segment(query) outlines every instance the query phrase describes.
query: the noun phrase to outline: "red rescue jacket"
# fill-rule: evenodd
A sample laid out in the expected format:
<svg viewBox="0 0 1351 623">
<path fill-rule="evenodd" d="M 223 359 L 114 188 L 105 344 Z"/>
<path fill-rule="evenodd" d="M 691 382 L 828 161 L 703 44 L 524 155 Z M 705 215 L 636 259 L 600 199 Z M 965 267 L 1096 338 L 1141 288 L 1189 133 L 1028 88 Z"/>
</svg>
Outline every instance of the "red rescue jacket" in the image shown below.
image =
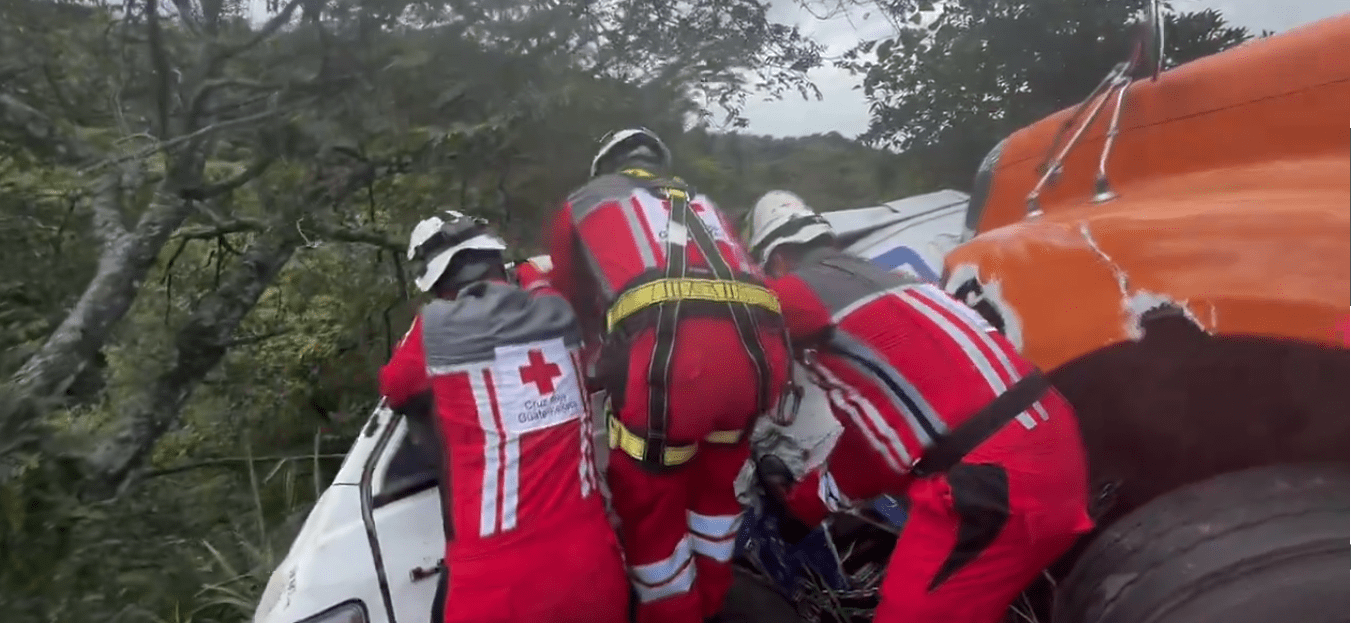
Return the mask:
<svg viewBox="0 0 1351 623">
<path fill-rule="evenodd" d="M 499 282 L 486 282 L 467 287 L 455 300 L 435 300 L 426 306 L 381 373 L 381 391 L 395 409 L 430 387 L 434 395 L 436 429 L 445 451 L 445 483 L 449 483 L 449 507 L 445 509 L 454 537 L 448 543 L 448 559 L 478 557 L 590 515 L 604 521 L 604 505 L 598 493 L 599 478 L 592 457 L 593 428 L 582 383 L 579 333 L 575 317 L 565 300 L 545 282 L 526 283 L 526 289 Z"/>
<path fill-rule="evenodd" d="M 785 321 L 795 344 L 811 344 L 815 353 L 806 369 L 825 392 L 833 413 L 846 430 L 831 455 L 845 460 L 828 460 L 825 472 L 813 474 L 795 489 L 791 500 L 804 519 L 821 519 L 827 510 L 839 510 L 884 493 L 900 493 L 910 481 L 909 471 L 933 442 L 971 416 L 1034 368 L 1008 341 L 975 312 L 932 285 L 887 270 L 858 257 L 839 252 L 827 252 L 810 257 L 796 272 L 767 283 L 780 299 Z M 1016 424 L 1031 429 L 1049 417 L 1041 400 L 1015 418 Z"/>
<path fill-rule="evenodd" d="M 549 249 L 554 266 L 548 278 L 574 306 L 586 327 L 588 336 L 599 336 L 603 330 L 603 316 L 620 293 L 640 279 L 660 273 L 667 265 L 665 238 L 670 220 L 670 202 L 660 199 L 636 181 L 620 173 L 597 177 L 573 193 L 555 215 L 549 230 Z M 690 206 L 709 231 L 726 263 L 736 273 L 761 280 L 764 276 L 739 241 L 729 220 L 706 195 L 696 194 L 690 200 Z M 707 269 L 707 264 L 692 243 L 686 245 L 687 265 L 693 270 Z"/>
</svg>

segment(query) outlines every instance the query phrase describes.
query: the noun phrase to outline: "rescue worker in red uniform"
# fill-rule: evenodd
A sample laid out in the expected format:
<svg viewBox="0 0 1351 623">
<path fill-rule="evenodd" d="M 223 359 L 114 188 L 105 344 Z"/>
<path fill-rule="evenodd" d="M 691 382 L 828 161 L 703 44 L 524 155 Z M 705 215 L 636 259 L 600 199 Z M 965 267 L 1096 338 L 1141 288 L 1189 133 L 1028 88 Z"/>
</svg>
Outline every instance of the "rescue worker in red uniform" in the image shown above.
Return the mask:
<svg viewBox="0 0 1351 623">
<path fill-rule="evenodd" d="M 1020 592 L 1093 526 L 1087 511 L 1088 493 L 1086 458 L 1072 407 L 1016 349 L 981 317 L 934 286 L 834 249 L 834 234 L 827 222 L 791 193 L 776 190 L 763 197 L 753 210 L 750 236 L 752 252 L 766 263 L 770 287 L 778 295 L 791 338 L 844 430 L 824 466 L 794 485 L 780 460 L 761 461 L 762 478 L 786 487 L 778 491 L 794 514 L 811 525 L 884 493 L 908 499 L 908 515 L 881 587 L 875 623 L 997 623 Z"/>
<path fill-rule="evenodd" d="M 442 606 L 445 623 L 626 623 L 629 592 L 618 542 L 607 517 L 592 452 L 593 429 L 580 366 L 580 335 L 573 310 L 529 261 L 516 268 L 520 286 L 508 283 L 502 256 L 505 244 L 479 221 L 451 211 L 419 222 L 411 236 L 408 257 L 424 267 L 415 285 L 437 297 L 424 307 L 380 375 L 381 391 L 395 411 L 428 413 L 443 452 L 442 492 L 449 589 Z"/>
<path fill-rule="evenodd" d="M 763 286 L 763 276 L 734 235 L 734 229 L 713 202 L 666 172 L 672 155 L 655 133 L 639 128 L 610 134 L 592 162 L 590 182 L 574 192 L 556 215 L 550 230 L 551 281 L 572 303 L 594 343 L 600 345 L 596 377 L 610 398 L 608 482 L 632 581 L 638 600 L 638 623 L 698 623 L 717 614 L 733 579 L 730 562 L 742 515 L 732 482 L 749 455 L 747 432 L 756 417 L 772 408 L 787 381 L 788 352 L 775 298 Z"/>
</svg>

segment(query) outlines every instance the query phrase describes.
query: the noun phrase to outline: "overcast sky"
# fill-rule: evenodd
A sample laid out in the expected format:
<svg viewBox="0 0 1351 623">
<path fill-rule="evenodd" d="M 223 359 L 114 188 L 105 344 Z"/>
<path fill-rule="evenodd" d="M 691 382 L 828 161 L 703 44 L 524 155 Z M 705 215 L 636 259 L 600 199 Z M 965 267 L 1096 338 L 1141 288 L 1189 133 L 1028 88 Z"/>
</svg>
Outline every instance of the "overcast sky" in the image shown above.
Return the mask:
<svg viewBox="0 0 1351 623">
<path fill-rule="evenodd" d="M 822 93 L 821 101 L 804 101 L 796 95 L 786 96 L 784 100 L 766 102 L 754 96 L 749 100 L 744 114 L 750 120 L 749 132 L 777 136 L 794 136 L 835 131 L 848 137 L 856 136 L 865 130 L 869 119 L 867 106 L 861 91 L 852 90 L 858 79 L 843 70 L 827 67 L 813 71 L 810 76 Z M 1232 24 L 1246 27 L 1255 34 L 1265 29 L 1279 32 L 1293 27 L 1348 11 L 1348 0 L 1172 0 L 1173 7 L 1181 12 L 1216 8 Z M 838 54 L 860 40 L 885 37 L 892 31 L 890 25 L 874 14 L 865 19 L 863 9 L 828 21 L 820 21 L 801 9 L 797 0 L 773 0 L 775 5 L 771 15 L 779 21 L 795 23 L 829 48 L 828 54 Z"/>
<path fill-rule="evenodd" d="M 777 136 L 797 136 L 834 131 L 851 138 L 863 132 L 869 121 L 867 105 L 861 92 L 853 89 L 859 80 L 845 71 L 828 66 L 812 71 L 810 76 L 822 94 L 822 100 L 805 101 L 795 94 L 786 95 L 783 100 L 769 102 L 754 94 L 749 98 L 744 113 L 751 123 L 747 132 Z M 1214 8 L 1219 10 L 1231 24 L 1247 27 L 1253 33 L 1269 30 L 1280 32 L 1293 27 L 1348 11 L 1348 0 L 1171 0 L 1172 7 L 1181 11 L 1192 11 Z M 827 55 L 838 55 L 861 40 L 887 37 L 893 30 L 887 21 L 865 9 L 859 8 L 829 20 L 821 20 L 802 9 L 800 0 L 772 0 L 771 18 L 784 23 L 796 23 L 808 34 L 827 46 Z M 254 19 L 263 19 L 265 0 L 248 0 Z M 811 4 L 835 4 L 834 0 L 817 0 Z"/>
</svg>

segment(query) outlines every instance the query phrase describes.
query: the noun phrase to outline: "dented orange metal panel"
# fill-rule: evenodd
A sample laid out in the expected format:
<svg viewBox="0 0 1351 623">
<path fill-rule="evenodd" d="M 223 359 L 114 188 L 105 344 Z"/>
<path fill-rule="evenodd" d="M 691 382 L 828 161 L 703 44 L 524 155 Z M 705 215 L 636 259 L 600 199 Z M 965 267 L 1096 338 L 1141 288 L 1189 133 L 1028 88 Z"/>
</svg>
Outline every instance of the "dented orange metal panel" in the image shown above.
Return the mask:
<svg viewBox="0 0 1351 623">
<path fill-rule="evenodd" d="M 1111 115 L 1110 103 L 1065 160 L 1062 176 L 1040 193 L 1041 216 L 1027 218 L 1027 197 L 1041 175 L 1038 167 L 1070 111 L 1062 111 L 1009 137 L 994 167 L 976 238 L 946 256 L 949 289 L 974 276 L 1005 320 L 1008 335 L 1037 363 L 1048 370 L 1109 344 L 1138 337 L 1140 314 L 1169 301 L 1209 333 L 1279 336 L 1345 347 L 1337 328 L 1346 318 L 1351 291 L 1351 132 L 1340 123 L 1348 117 L 1348 16 L 1344 14 L 1165 71 L 1158 81 L 1137 80 L 1126 93 L 1119 134 L 1105 169 L 1117 199 L 1095 204 L 1093 183 Z"/>
</svg>

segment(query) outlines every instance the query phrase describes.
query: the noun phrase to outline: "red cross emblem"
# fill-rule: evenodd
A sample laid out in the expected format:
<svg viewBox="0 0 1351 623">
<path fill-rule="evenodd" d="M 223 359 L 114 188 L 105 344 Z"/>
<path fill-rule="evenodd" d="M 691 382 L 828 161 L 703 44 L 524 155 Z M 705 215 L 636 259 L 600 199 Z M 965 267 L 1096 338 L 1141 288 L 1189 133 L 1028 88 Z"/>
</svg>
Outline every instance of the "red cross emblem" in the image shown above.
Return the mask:
<svg viewBox="0 0 1351 623">
<path fill-rule="evenodd" d="M 562 376 L 561 368 L 556 364 L 547 361 L 539 349 L 528 351 L 529 364 L 519 367 L 522 384 L 533 383 L 541 396 L 553 393 L 555 389 L 554 380 Z"/>
</svg>

